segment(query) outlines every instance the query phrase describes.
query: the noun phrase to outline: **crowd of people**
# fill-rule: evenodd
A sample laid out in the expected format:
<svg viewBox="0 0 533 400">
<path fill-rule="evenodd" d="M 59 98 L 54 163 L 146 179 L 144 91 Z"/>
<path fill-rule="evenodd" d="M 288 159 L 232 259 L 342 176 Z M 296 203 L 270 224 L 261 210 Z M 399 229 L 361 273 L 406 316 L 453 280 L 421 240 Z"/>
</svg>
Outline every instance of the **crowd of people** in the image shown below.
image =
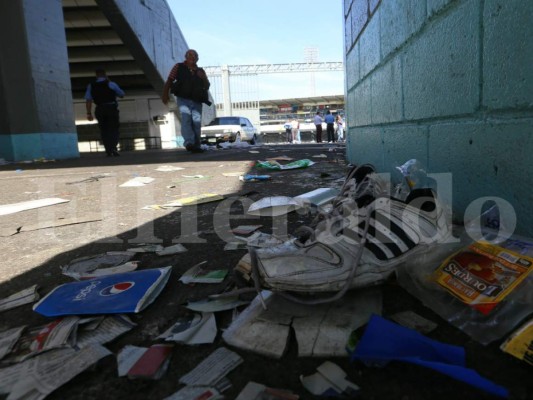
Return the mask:
<svg viewBox="0 0 533 400">
<path fill-rule="evenodd" d="M 326 125 L 327 141 L 328 143 L 345 142 L 344 133 L 344 120 L 340 114 L 333 116 L 330 110 L 327 110 L 325 117 L 322 117 L 321 112 L 317 111 L 314 117 L 313 122 L 315 126 L 315 139 L 316 143 L 322 143 L 323 126 L 324 122 Z M 284 126 L 286 133 L 286 137 L 287 143 L 301 143 L 300 124 L 297 118 L 293 118 L 292 120 L 287 120 Z"/>
</svg>

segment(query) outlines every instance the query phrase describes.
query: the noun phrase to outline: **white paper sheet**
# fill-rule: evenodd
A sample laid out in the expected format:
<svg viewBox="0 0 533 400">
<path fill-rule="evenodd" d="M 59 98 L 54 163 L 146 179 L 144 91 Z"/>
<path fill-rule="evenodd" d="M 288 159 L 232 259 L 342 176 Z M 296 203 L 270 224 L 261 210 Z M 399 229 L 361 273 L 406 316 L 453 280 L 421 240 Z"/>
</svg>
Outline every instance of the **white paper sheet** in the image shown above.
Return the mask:
<svg viewBox="0 0 533 400">
<path fill-rule="evenodd" d="M 301 207 L 293 198 L 285 196 L 273 196 L 271 197 L 267 197 L 253 203 L 248 209 L 247 214 L 251 215 L 266 216 L 278 216 L 287 214 Z"/>
<path fill-rule="evenodd" d="M 0 300 L 0 312 L 7 310 L 26 304 L 33 302 L 39 299 L 39 295 L 37 292 L 37 285 L 34 285 L 29 288 L 23 290 Z"/>
<path fill-rule="evenodd" d="M 180 317 L 176 323 L 157 338 L 160 339 L 164 339 L 167 341 L 172 341 L 191 345 L 213 343 L 217 333 L 217 327 L 214 313 L 192 313 L 182 317 Z"/>
<path fill-rule="evenodd" d="M 195 368 L 190 372 L 179 379 L 179 382 L 191 386 L 213 386 L 232 370 L 242 363 L 243 359 L 236 353 L 224 347 L 220 347 L 204 360 Z"/>
<path fill-rule="evenodd" d="M 6 215 L 23 211 L 58 204 L 69 202 L 71 200 L 67 200 L 59 198 L 47 198 L 41 199 L 28 201 L 17 203 L 2 205 L 0 205 L 0 215 Z"/>
<path fill-rule="evenodd" d="M 154 181 L 154 178 L 148 177 L 136 177 L 132 179 L 131 179 L 124 183 L 118 186 L 123 187 L 139 187 L 144 186 Z"/>
</svg>

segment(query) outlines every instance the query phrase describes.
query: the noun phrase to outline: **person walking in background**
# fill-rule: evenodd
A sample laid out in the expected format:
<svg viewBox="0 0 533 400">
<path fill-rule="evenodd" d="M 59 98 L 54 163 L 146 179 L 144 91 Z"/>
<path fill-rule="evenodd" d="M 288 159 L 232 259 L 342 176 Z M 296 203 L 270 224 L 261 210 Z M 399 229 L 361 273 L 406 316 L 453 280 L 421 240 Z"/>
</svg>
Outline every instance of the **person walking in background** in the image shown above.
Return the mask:
<svg viewBox="0 0 533 400">
<path fill-rule="evenodd" d="M 318 110 L 314 118 L 314 122 L 316 129 L 316 141 L 317 143 L 321 143 L 322 141 L 322 126 L 323 120 L 321 116 L 319 111 Z"/>
<path fill-rule="evenodd" d="M 125 93 L 116 83 L 109 80 L 104 69 L 96 69 L 96 81 L 88 85 L 85 93 L 87 120 L 93 121 L 92 106 L 93 101 L 96 105 L 94 115 L 96 117 L 102 140 L 107 156 L 119 156 L 117 147 L 119 142 L 119 129 L 120 123 L 117 97 L 123 98 Z"/>
<path fill-rule="evenodd" d="M 326 132 L 327 130 L 328 143 L 332 143 L 335 142 L 334 127 L 335 117 L 331 114 L 330 110 L 327 110 L 326 115 L 324 119 L 327 125 L 327 127 Z"/>
<path fill-rule="evenodd" d="M 187 151 L 194 153 L 202 153 L 200 140 L 201 136 L 202 103 L 211 104 L 208 99 L 208 91 L 210 83 L 204 70 L 198 67 L 197 63 L 199 58 L 198 54 L 194 49 L 189 49 L 185 54 L 185 58 L 184 62 L 175 64 L 171 70 L 163 88 L 162 101 L 166 106 L 169 100 L 169 92 L 172 88 L 172 92 L 176 97 L 181 117 L 181 131 L 184 141 L 184 145 Z"/>
<path fill-rule="evenodd" d="M 288 119 L 284 125 L 286 136 L 287 143 L 292 143 L 292 127 L 290 119 L 289 121 Z"/>
<path fill-rule="evenodd" d="M 297 143 L 298 141 L 299 122 L 296 117 L 294 117 L 291 122 L 291 126 L 292 140 L 293 143 Z"/>
<path fill-rule="evenodd" d="M 344 141 L 344 122 L 342 116 L 339 114 L 338 113 L 336 117 L 337 131 L 337 140 L 340 141 Z"/>
</svg>

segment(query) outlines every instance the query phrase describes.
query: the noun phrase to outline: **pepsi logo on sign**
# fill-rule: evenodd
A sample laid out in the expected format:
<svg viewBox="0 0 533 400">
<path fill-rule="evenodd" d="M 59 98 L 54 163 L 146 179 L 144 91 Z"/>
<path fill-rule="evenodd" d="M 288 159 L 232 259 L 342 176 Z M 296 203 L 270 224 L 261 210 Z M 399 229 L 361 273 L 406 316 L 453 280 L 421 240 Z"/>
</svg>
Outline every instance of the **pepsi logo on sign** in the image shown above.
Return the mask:
<svg viewBox="0 0 533 400">
<path fill-rule="evenodd" d="M 129 281 L 127 282 L 122 282 L 114 284 L 103 289 L 98 293 L 102 296 L 110 296 L 122 293 L 132 288 L 135 284 L 135 282 Z"/>
</svg>

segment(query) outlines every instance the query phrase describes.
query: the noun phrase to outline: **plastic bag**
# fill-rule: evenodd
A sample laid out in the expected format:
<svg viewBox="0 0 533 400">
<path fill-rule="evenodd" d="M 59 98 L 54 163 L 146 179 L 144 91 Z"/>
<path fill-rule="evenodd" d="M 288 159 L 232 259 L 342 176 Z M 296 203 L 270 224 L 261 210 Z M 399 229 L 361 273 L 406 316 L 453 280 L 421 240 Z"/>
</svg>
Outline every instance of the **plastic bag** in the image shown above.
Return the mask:
<svg viewBox="0 0 533 400">
<path fill-rule="evenodd" d="M 395 192 L 392 196 L 401 200 L 405 200 L 410 192 L 414 189 L 427 188 L 436 189 L 436 184 L 435 180 L 429 177 L 426 170 L 420 161 L 414 159 L 410 159 L 402 165 L 394 167 L 396 170 L 400 172 L 401 176 L 400 182 L 395 185 Z"/>
<path fill-rule="evenodd" d="M 268 175 L 258 175 L 244 174 L 246 175 L 241 175 L 239 178 L 240 181 L 253 182 L 270 180 L 272 176 Z"/>
<path fill-rule="evenodd" d="M 301 160 L 293 161 L 293 162 L 283 165 L 275 161 L 257 161 L 256 166 L 262 168 L 273 170 L 285 170 L 292 169 L 305 168 L 314 164 L 314 162 L 308 159 L 303 159 Z"/>
<path fill-rule="evenodd" d="M 456 243 L 443 244 L 432 249 L 432 251 L 411 259 L 397 269 L 397 279 L 401 286 L 446 320 L 484 345 L 504 337 L 533 311 L 533 266 L 533 239 L 498 232 L 482 226 L 483 239 L 475 240 L 467 233 L 471 231 L 472 223 L 468 223 L 465 228 L 456 227 L 460 238 Z M 482 216 L 474 222 L 491 220 Z M 487 213 L 494 214 L 492 209 Z"/>
</svg>

